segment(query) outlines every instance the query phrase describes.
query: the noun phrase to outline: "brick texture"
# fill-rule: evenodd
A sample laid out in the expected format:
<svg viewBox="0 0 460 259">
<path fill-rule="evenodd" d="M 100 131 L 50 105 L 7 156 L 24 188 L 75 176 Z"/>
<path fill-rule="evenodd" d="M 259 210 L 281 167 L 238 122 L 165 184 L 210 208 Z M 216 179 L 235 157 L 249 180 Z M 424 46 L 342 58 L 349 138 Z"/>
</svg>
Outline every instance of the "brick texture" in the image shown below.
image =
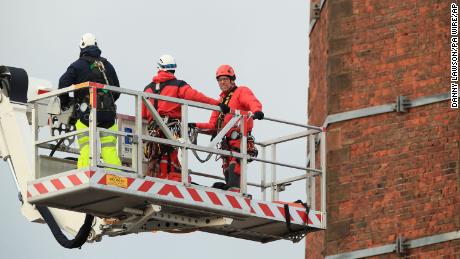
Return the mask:
<svg viewBox="0 0 460 259">
<path fill-rule="evenodd" d="M 309 113 L 309 123 L 313 125 L 321 125 L 327 116 L 327 102 L 324 101 L 327 99 L 327 75 L 324 71 L 327 63 L 327 54 L 329 43 L 328 45 L 327 31 L 315 29 L 315 32 L 310 34 L 310 51 L 309 57 L 310 71 L 309 70 L 310 85 L 308 95 L 308 108 L 310 111 L 314 110 L 315 114 Z M 324 248 L 325 232 L 323 231 L 309 233 L 306 237 L 306 258 L 324 258 Z M 319 19 L 316 24 L 316 28 L 328 28 L 328 19 Z M 321 16 L 328 16 L 328 8 L 324 8 L 321 12 Z M 317 200 L 316 204 L 321 204 Z M 313 49 L 311 46 L 316 46 Z M 328 2 L 324 4 L 327 6 Z"/>
<path fill-rule="evenodd" d="M 306 240 L 306 258 L 322 258 L 326 256 L 394 243 L 397 236 L 402 235 L 408 240 L 459 230 L 460 226 L 460 121 L 459 110 L 450 109 L 448 101 L 412 108 L 406 113 L 393 112 L 331 124 L 327 130 L 327 194 L 328 230 L 309 234 Z M 391 0 L 327 0 L 310 38 L 309 124 L 321 126 L 328 115 L 395 102 L 397 96 L 403 95 L 411 99 L 448 92 L 450 88 L 449 75 L 449 33 L 450 1 L 420 0 L 395 1 Z M 460 258 L 460 240 L 408 250 L 407 258 Z M 395 254 L 386 254 L 376 258 L 400 258 Z"/>
</svg>

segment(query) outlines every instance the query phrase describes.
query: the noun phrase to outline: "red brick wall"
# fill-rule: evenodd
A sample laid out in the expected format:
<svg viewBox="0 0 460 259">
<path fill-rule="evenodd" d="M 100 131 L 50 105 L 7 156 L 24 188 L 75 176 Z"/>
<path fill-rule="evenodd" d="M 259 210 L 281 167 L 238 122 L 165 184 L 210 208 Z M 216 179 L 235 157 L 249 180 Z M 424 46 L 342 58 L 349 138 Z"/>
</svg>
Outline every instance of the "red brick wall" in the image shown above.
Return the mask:
<svg viewBox="0 0 460 259">
<path fill-rule="evenodd" d="M 327 65 L 327 52 L 328 48 L 327 35 L 327 30 L 318 30 L 317 32 L 310 35 L 310 47 L 309 62 L 310 66 L 309 77 L 310 85 L 308 95 L 308 109 L 311 111 L 315 111 L 314 113 L 310 112 L 308 120 L 310 125 L 321 126 L 327 116 L 327 102 L 324 101 L 327 99 L 327 74 L 323 72 Z M 322 248 L 324 247 L 325 233 L 324 231 L 309 233 L 306 238 L 306 258 L 323 258 L 324 252 Z M 317 21 L 316 27 L 327 28 L 328 19 L 321 19 Z M 322 15 L 327 15 L 328 9 L 324 7 Z M 319 205 L 321 204 L 317 199 L 316 204 Z M 320 190 L 318 185 L 316 190 Z M 325 6 L 329 5 L 326 1 Z"/>
<path fill-rule="evenodd" d="M 439 103 L 412 108 L 406 113 L 387 113 L 329 125 L 327 134 L 328 208 L 328 230 L 317 233 L 313 233 L 307 238 L 306 258 L 314 258 L 394 243 L 399 233 L 409 240 L 452 231 L 460 229 L 460 182 L 459 163 L 460 119 L 459 110 L 450 109 L 448 100 Z M 449 92 L 449 27 L 450 1 L 409 0 L 401 1 L 385 0 L 327 0 L 320 17 L 310 36 L 309 124 L 321 125 L 327 115 L 395 102 L 397 95 L 403 95 L 411 99 Z M 416 258 L 429 258 L 455 254 L 460 256 L 460 241 L 446 243 L 410 250 L 409 256 Z M 398 258 L 393 254 L 387 258 Z"/>
</svg>

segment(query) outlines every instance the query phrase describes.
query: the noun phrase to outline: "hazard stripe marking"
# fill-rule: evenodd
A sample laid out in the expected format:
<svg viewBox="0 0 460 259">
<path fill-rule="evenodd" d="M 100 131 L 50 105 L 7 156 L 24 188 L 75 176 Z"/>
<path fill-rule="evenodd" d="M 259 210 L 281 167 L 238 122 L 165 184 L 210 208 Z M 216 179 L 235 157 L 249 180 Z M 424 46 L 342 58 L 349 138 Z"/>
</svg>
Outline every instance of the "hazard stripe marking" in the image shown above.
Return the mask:
<svg viewBox="0 0 460 259">
<path fill-rule="evenodd" d="M 59 179 L 52 179 L 51 182 L 57 190 L 60 190 L 65 188 L 65 187 Z"/>
<path fill-rule="evenodd" d="M 212 192 L 206 191 L 206 193 L 210 199 L 213 204 L 218 205 L 223 205 L 221 201 L 219 199 L 216 194 Z"/>
<path fill-rule="evenodd" d="M 252 214 L 256 214 L 255 210 L 254 209 L 251 204 L 251 200 L 247 198 L 245 198 L 245 200 L 250 209 L 250 211 Z"/>
<path fill-rule="evenodd" d="M 225 195 L 233 208 L 235 208 L 242 209 L 241 205 L 240 205 L 235 197 L 230 195 Z"/>
<path fill-rule="evenodd" d="M 321 217 L 322 219 L 321 214 L 315 214 L 315 215 L 319 222 L 321 222 Z"/>
<path fill-rule="evenodd" d="M 270 217 L 274 217 L 274 214 L 273 213 L 268 206 L 268 205 L 261 203 L 258 204 L 259 206 L 262 210 L 265 215 Z"/>
<path fill-rule="evenodd" d="M 227 198 L 225 193 L 219 192 L 215 192 L 216 195 L 218 199 L 222 204 L 221 206 L 228 208 L 234 208 Z"/>
<path fill-rule="evenodd" d="M 107 185 L 107 183 L 105 175 L 98 181 L 98 184 Z"/>
<path fill-rule="evenodd" d="M 278 209 L 282 216 L 286 219 L 286 215 L 284 207 L 278 207 Z M 289 209 L 290 216 L 290 220 L 291 222 L 295 220 L 294 219 L 292 216 L 292 212 L 293 213 L 292 209 Z"/>
<path fill-rule="evenodd" d="M 308 216 L 307 223 L 308 224 L 313 224 L 313 222 L 311 218 L 309 217 Z"/>
<path fill-rule="evenodd" d="M 73 186 L 73 185 L 70 180 L 66 177 L 63 177 L 59 178 L 60 182 L 66 187 L 64 188 L 69 188 Z"/>
<path fill-rule="evenodd" d="M 269 201 L 261 201 L 253 200 L 238 194 L 210 189 L 204 189 L 183 186 L 179 183 L 165 183 L 149 177 L 145 179 L 119 175 L 126 179 L 125 185 L 127 190 L 143 193 L 144 195 L 166 197 L 193 203 L 200 206 L 211 207 L 218 207 L 225 210 L 240 210 L 253 216 L 272 219 L 280 221 L 285 221 L 285 210 L 284 206 L 277 203 L 273 203 Z M 45 194 L 54 193 L 90 182 L 96 184 L 107 186 L 107 173 L 99 171 L 89 170 L 87 171 L 79 171 L 72 174 L 66 174 L 58 178 L 49 178 L 45 180 L 37 180 L 29 184 L 27 190 L 27 198 L 34 198 Z M 313 210 L 308 216 L 303 208 L 293 206 L 289 206 L 290 218 L 291 222 L 295 224 L 304 224 L 320 226 L 322 221 L 322 213 Z"/>
<path fill-rule="evenodd" d="M 38 184 L 34 184 L 35 189 L 41 194 L 48 193 L 48 191 L 42 183 L 36 183 Z"/>
<path fill-rule="evenodd" d="M 203 200 L 198 193 L 197 190 L 189 188 L 187 188 L 188 193 L 189 193 L 193 200 L 199 202 L 203 202 Z"/>
<path fill-rule="evenodd" d="M 307 216 L 306 212 L 302 211 L 299 211 L 298 209 L 297 213 L 300 217 L 303 223 L 306 223 L 307 221 Z"/>
<path fill-rule="evenodd" d="M 144 192 L 148 192 L 150 189 L 154 184 L 154 182 L 150 181 L 145 181 L 138 189 L 138 191 Z"/>
<path fill-rule="evenodd" d="M 136 179 L 132 178 L 129 178 L 128 176 L 127 180 L 128 178 L 128 189 L 130 185 L 131 187 L 131 185 L 134 181 Z"/>
<path fill-rule="evenodd" d="M 74 186 L 78 186 L 78 185 L 82 184 L 81 180 L 75 175 L 69 175 L 67 178 L 71 181 Z"/>
<path fill-rule="evenodd" d="M 183 199 L 184 198 L 182 194 L 179 191 L 177 187 L 169 184 L 165 184 L 162 189 L 160 189 L 159 193 L 158 191 L 158 195 L 168 196 L 171 192 L 175 198 L 179 198 Z"/>
<path fill-rule="evenodd" d="M 48 193 L 56 191 L 56 188 L 52 185 L 51 181 L 47 180 L 48 181 L 43 181 L 42 183 L 45 188 L 46 189 Z"/>
<path fill-rule="evenodd" d="M 85 174 L 88 178 L 89 180 L 95 173 L 95 171 L 86 171 Z"/>
</svg>

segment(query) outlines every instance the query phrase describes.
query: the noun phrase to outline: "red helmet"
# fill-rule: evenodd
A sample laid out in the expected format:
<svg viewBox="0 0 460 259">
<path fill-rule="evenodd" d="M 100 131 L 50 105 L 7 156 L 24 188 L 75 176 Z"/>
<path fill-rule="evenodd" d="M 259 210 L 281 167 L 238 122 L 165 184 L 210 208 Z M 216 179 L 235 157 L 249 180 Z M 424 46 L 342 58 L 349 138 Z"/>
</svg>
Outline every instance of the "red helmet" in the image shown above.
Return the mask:
<svg viewBox="0 0 460 259">
<path fill-rule="evenodd" d="M 234 80 L 236 79 L 235 73 L 233 69 L 230 65 L 223 65 L 219 66 L 216 72 L 216 78 L 220 77 L 221 76 L 227 76 Z"/>
</svg>

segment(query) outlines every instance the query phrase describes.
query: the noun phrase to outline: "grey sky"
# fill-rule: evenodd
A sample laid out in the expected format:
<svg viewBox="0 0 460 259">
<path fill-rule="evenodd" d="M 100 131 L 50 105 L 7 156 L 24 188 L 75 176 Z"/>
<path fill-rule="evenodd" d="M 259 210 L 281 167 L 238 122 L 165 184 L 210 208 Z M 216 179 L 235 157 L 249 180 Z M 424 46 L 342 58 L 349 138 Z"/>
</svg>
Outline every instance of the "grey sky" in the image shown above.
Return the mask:
<svg viewBox="0 0 460 259">
<path fill-rule="evenodd" d="M 91 32 L 96 35 L 103 56 L 109 59 L 116 68 L 122 87 L 139 90 L 144 88 L 156 72 L 155 61 L 161 54 L 167 53 L 174 56 L 178 64 L 177 77 L 186 81 L 196 89 L 216 98 L 220 92 L 214 77 L 216 67 L 223 63 L 231 64 L 237 72 L 237 84 L 250 87 L 262 103 L 267 116 L 306 123 L 308 42 L 308 0 L 277 1 L 273 0 L 242 0 L 222 1 L 218 0 L 132 1 L 54 1 L 50 0 L 34 1 L 16 0 L 12 1 L 0 0 L 2 32 L 0 50 L 0 64 L 25 68 L 30 75 L 49 80 L 57 87 L 58 80 L 69 64 L 78 57 L 78 45 L 81 34 Z M 131 235 L 113 238 L 105 237 L 101 243 L 87 244 L 80 250 L 66 250 L 58 245 L 46 226 L 27 222 L 20 213 L 15 188 L 6 163 L 0 162 L 0 179 L 1 211 L 0 258 L 168 258 L 304 258 L 304 243 L 295 244 L 285 241 L 263 244 L 214 235 L 199 233 L 176 235 L 162 233 Z M 286 133 L 270 124 L 258 122 L 254 130 L 257 138 L 266 139 Z M 126 113 L 130 106 L 128 100 L 122 100 L 120 106 Z M 279 159 L 293 156 L 288 149 Z M 195 115 L 194 119 L 206 119 L 208 115 Z M 303 163 L 301 159 L 293 162 Z"/>
</svg>

